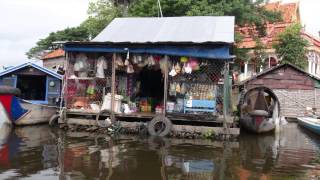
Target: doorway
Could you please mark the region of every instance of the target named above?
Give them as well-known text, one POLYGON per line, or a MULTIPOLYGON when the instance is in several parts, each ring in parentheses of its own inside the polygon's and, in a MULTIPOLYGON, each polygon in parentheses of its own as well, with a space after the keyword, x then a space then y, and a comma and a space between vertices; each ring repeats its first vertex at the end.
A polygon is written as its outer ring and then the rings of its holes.
POLYGON ((17 89, 18 87, 21 91, 21 98, 26 100, 45 101, 46 101, 46 76, 42 76, 26 75, 18 75, 17 80, 17 89))

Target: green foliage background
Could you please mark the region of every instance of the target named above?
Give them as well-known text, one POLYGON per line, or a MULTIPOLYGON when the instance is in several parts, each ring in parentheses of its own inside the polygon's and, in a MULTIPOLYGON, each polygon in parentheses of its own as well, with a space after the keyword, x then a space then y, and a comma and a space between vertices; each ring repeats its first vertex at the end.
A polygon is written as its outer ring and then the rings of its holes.
MULTIPOLYGON (((47 37, 38 41, 35 47, 31 48, 27 53, 29 58, 38 58, 42 51, 52 48, 52 43, 56 41, 85 41, 93 38, 107 26, 115 17, 132 16, 147 17, 145 16, 155 17, 159 17, 159 10, 157 0, 125 0, 121 1, 113 0, 97 0, 90 3, 88 9, 88 18, 77 27, 71 28, 67 28, 64 30, 50 33, 47 37)), ((174 16, 218 16, 222 15, 229 16, 235 16, 237 26, 242 26, 247 24, 256 26, 260 33, 259 35, 264 35, 265 31, 264 25, 266 21, 273 22, 280 19, 280 13, 268 11, 261 6, 267 0, 257 0, 254 2, 250 0, 161 0, 161 4, 163 15, 167 17, 174 16)), ((237 57, 242 58, 246 57, 246 49, 235 49, 234 51, 237 57)), ((236 42, 242 39, 239 34, 236 34, 236 42)))
POLYGON ((273 45, 279 58, 281 59, 281 63, 290 63, 304 70, 307 66, 306 54, 308 43, 303 37, 301 37, 300 33, 302 29, 301 25, 297 24, 294 24, 288 27, 287 27, 285 31, 279 34, 278 38, 278 42, 273 45))

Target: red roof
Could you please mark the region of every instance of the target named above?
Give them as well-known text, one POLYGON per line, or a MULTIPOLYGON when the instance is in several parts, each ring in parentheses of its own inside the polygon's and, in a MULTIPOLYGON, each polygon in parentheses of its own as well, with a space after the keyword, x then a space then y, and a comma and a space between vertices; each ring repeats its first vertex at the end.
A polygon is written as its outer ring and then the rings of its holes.
POLYGON ((316 38, 309 34, 305 32, 302 32, 301 35, 312 45, 318 48, 319 48, 320 51, 320 39, 316 38))
MULTIPOLYGON (((286 27, 287 27, 294 23, 300 22, 300 18, 298 9, 299 5, 298 3, 294 3, 280 4, 280 2, 275 2, 277 3, 271 3, 267 4, 264 6, 267 10, 274 11, 280 11, 282 14, 283 21, 274 23, 266 23, 266 36, 260 38, 261 42, 266 46, 271 49, 273 42, 275 42, 278 34, 284 31, 286 27)), ((257 45, 256 44, 252 36, 252 34, 257 35, 258 33, 254 26, 247 26, 243 27, 236 27, 236 31, 240 33, 243 37, 243 38, 242 42, 237 45, 238 47, 243 48, 253 48, 257 45)))
POLYGON ((65 54, 64 50, 60 49, 56 49, 58 50, 55 50, 49 53, 42 58, 42 60, 45 60, 55 58, 61 57, 65 56, 65 54))
POLYGON ((274 3, 269 3, 264 6, 265 8, 266 9, 270 11, 280 11, 282 14, 283 22, 291 23, 294 22, 299 21, 299 15, 298 10, 299 4, 297 3, 292 3, 280 4, 280 2, 276 2, 274 3))

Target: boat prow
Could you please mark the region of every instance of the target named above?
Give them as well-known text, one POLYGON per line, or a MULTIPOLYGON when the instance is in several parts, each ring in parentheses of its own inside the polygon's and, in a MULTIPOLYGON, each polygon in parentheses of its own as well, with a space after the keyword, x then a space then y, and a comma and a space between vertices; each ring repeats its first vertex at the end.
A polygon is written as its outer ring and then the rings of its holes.
POLYGON ((39 124, 48 123, 50 118, 55 114, 57 113, 57 109, 55 106, 51 106, 39 104, 34 104, 30 102, 26 101, 22 101, 21 104, 24 109, 28 110, 28 112, 22 117, 17 121, 14 123, 17 125, 30 125, 39 124))
POLYGON ((306 128, 315 133, 319 135, 320 135, 320 121, 319 117, 311 117, 305 116, 307 117, 300 117, 296 118, 298 119, 299 126, 300 125, 305 128, 306 128))
POLYGON ((8 124, 21 125, 30 125, 44 123, 48 123, 51 116, 53 116, 56 112, 56 107, 52 106, 38 104, 34 104, 30 102, 22 100, 16 97, 20 95, 20 91, 19 89, 6 86, 0 86, 0 114, 1 118, 0 123, 3 122, 8 124))
POLYGON ((240 118, 240 123, 242 127, 249 131, 256 133, 263 133, 267 132, 274 131, 276 127, 276 123, 280 117, 280 104, 278 99, 271 89, 264 87, 258 87, 249 90, 244 94, 239 104, 240 118))

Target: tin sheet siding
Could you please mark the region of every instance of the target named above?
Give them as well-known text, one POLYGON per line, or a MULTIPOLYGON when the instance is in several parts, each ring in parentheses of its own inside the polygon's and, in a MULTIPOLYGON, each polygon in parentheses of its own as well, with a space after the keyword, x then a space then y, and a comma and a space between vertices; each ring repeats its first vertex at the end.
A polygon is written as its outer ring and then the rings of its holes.
POLYGON ((139 17, 119 18, 115 18, 98 36, 93 39, 93 42, 131 43, 166 43, 170 42, 179 43, 206 43, 210 42, 214 43, 218 42, 229 43, 234 43, 234 24, 235 18, 232 16, 189 16, 187 17, 165 17, 161 18, 151 17, 139 17))

